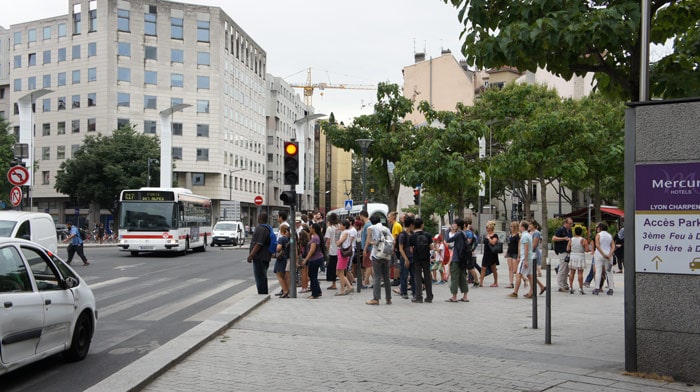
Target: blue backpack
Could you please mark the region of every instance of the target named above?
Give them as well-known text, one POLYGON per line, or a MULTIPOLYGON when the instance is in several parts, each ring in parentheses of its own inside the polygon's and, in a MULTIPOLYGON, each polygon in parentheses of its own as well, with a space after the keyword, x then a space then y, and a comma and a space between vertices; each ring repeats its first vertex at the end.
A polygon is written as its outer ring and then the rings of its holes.
POLYGON ((266 228, 268 230, 269 234, 269 241, 268 250, 271 254, 275 254, 277 250, 277 237, 274 232, 271 226, 267 224, 262 224, 262 226, 266 228))

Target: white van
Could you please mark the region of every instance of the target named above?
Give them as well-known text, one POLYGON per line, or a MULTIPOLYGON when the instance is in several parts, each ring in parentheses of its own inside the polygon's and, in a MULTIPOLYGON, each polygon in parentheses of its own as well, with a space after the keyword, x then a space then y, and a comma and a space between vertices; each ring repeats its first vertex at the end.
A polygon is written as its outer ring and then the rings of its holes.
POLYGON ((218 221, 212 231, 211 246, 226 244, 229 244, 235 246, 243 246, 245 242, 245 232, 243 222, 235 221, 218 221))
POLYGON ((0 211, 0 237, 19 238, 23 238, 38 243, 54 253, 58 252, 58 244, 56 230, 53 219, 50 214, 44 213, 7 210, 9 211, 0 211))

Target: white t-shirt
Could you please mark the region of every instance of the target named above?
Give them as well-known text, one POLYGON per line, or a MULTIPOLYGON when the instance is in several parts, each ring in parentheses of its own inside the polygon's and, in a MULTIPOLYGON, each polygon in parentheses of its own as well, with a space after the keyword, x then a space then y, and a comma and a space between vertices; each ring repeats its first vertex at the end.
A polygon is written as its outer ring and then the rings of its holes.
POLYGON ((328 254, 334 256, 337 254, 337 247, 336 243, 340 236, 341 232, 338 225, 332 225, 327 227, 325 235, 323 240, 328 240, 328 254))

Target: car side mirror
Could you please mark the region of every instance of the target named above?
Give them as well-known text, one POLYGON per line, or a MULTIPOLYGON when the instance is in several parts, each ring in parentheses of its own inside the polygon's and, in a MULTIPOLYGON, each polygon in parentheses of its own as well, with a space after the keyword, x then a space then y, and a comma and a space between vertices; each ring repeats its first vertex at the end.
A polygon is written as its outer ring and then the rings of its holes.
POLYGON ((67 290, 68 289, 75 287, 79 284, 78 280, 72 277, 67 277, 67 278, 63 280, 64 286, 67 290))

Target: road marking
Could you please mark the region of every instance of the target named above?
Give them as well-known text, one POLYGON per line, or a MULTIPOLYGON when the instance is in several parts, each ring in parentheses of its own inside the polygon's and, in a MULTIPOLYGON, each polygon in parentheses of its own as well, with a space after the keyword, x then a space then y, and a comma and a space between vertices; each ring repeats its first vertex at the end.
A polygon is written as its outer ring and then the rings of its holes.
POLYGON ((105 281, 97 283, 89 283, 89 287, 93 290, 97 290, 106 287, 124 282, 132 280, 137 279, 137 277, 122 277, 114 279, 105 281))
POLYGON ((150 310, 139 315, 131 318, 128 320, 155 321, 160 320, 168 316, 194 304, 200 301, 239 284, 245 281, 242 280, 232 280, 194 296, 184 298, 150 310))
POLYGON ((125 341, 146 331, 145 329, 127 329, 119 332, 111 330, 117 334, 113 334, 111 338, 105 340, 93 339, 93 344, 90 349, 90 354, 96 354, 108 350, 113 347, 125 341))
MULTIPOLYGON (((206 279, 195 278, 180 283, 174 286, 171 286, 165 289, 153 292, 138 298, 129 298, 123 301, 121 301, 103 308, 99 308, 99 314, 100 318, 103 318, 113 314, 133 307, 140 304, 145 303, 154 299, 160 297, 176 292, 182 288, 187 287, 206 281, 206 279)), ((128 289, 133 292, 133 287, 128 289)))
MULTIPOLYGON (((210 319, 211 317, 220 313, 234 304, 238 302, 243 298, 257 293, 257 289, 254 283, 252 286, 240 292, 235 295, 225 299, 210 307, 184 320, 190 322, 201 322, 210 319)), ((271 284, 270 289, 274 288, 271 284)))

